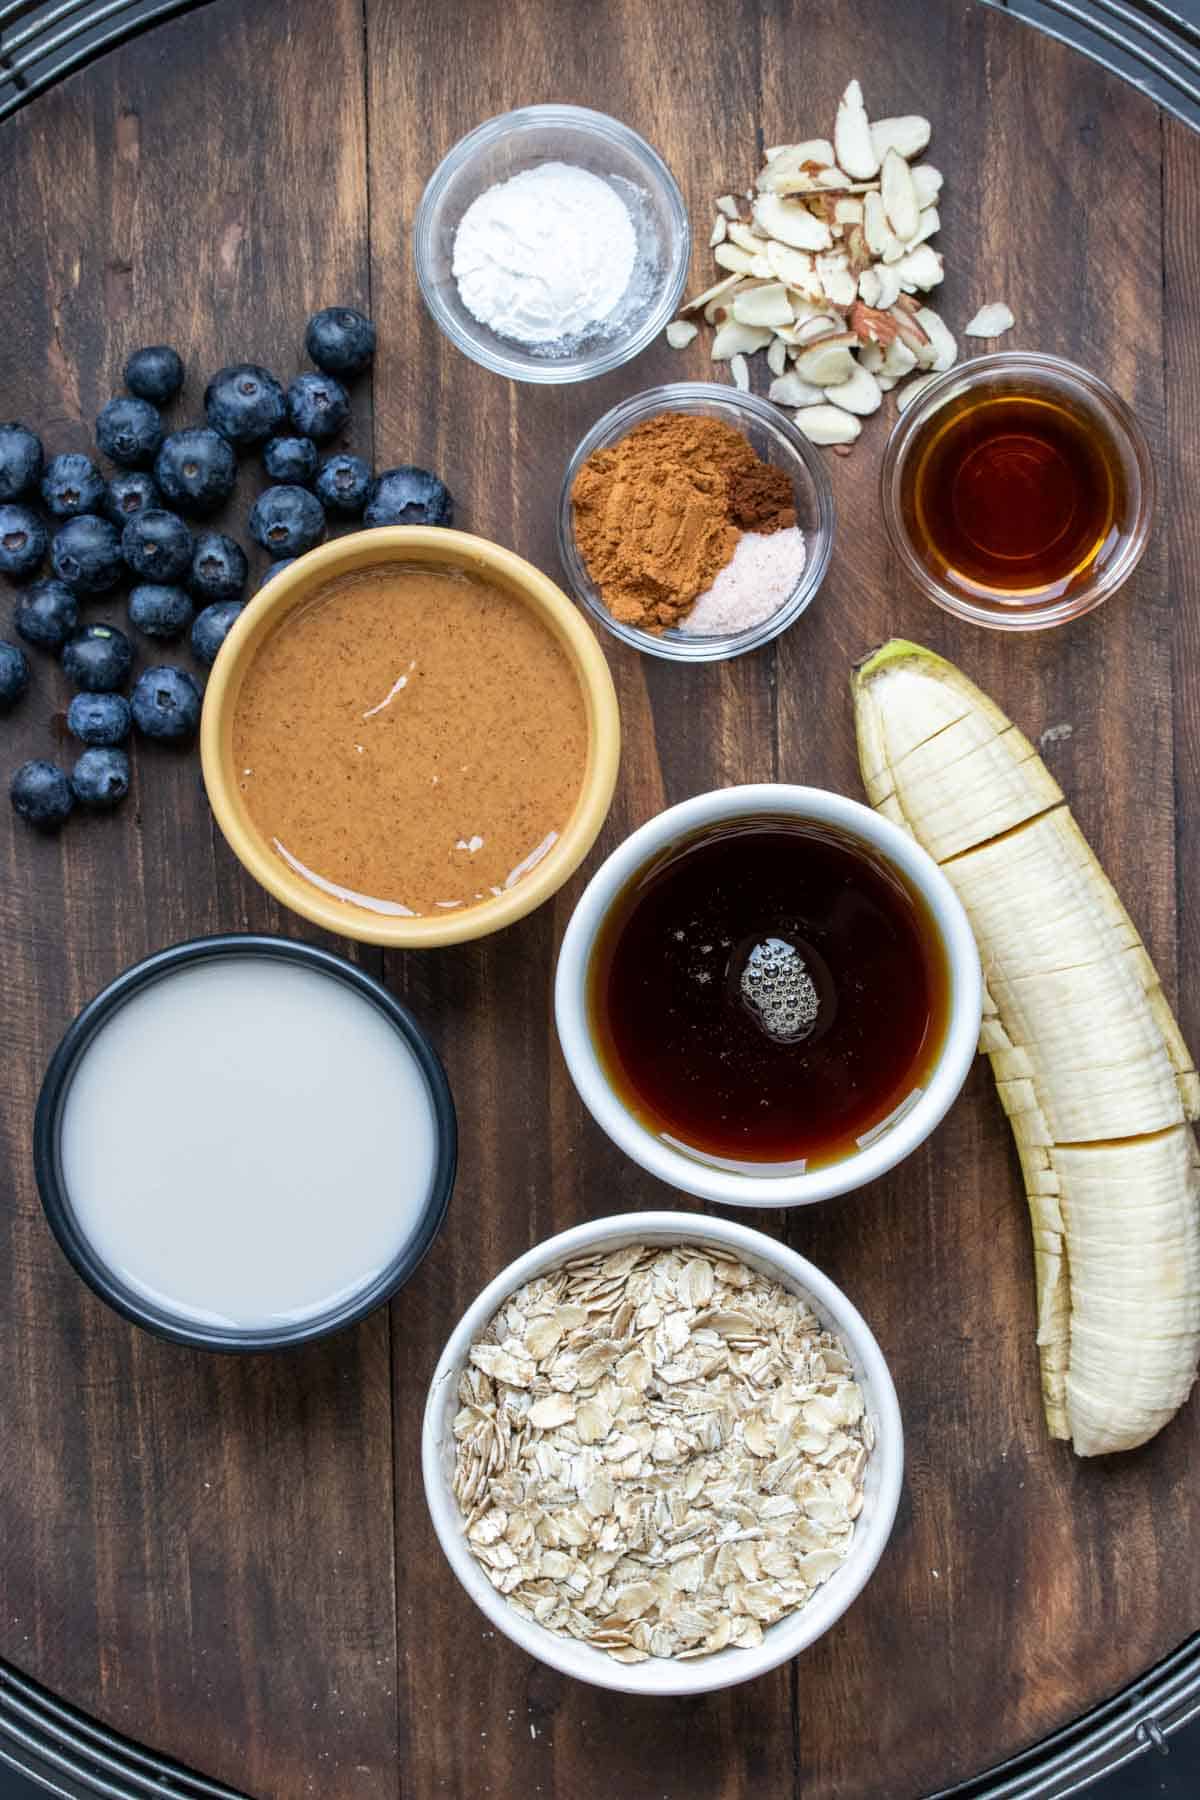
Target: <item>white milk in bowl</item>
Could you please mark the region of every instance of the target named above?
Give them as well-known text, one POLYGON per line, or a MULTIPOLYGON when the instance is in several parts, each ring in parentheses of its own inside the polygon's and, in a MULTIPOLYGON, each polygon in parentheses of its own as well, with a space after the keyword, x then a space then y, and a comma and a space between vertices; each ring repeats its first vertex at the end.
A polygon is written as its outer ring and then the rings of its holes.
POLYGON ((399 1030, 366 996, 335 976, 282 957, 239 953, 182 963, 136 992, 100 1028, 75 1067, 63 1105, 59 1142, 63 1183, 70 1210, 98 1258, 132 1293, 181 1321, 252 1332, 295 1326, 328 1313, 371 1284, 411 1244, 431 1203, 437 1174, 438 1139, 433 1101, 424 1070, 399 1030))

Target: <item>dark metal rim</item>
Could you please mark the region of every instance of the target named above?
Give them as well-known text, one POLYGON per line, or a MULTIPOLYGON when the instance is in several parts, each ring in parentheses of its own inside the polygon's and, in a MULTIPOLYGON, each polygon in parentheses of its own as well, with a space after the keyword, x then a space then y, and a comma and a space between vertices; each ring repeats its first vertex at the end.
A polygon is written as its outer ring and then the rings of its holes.
POLYGON ((362 969, 331 952, 294 939, 236 932, 197 939, 159 951, 121 974, 84 1008, 67 1030, 52 1057, 40 1092, 35 1116, 33 1153, 36 1179, 46 1217, 59 1244, 76 1271, 100 1298, 131 1322, 170 1341, 195 1348, 248 1353, 295 1347, 355 1324, 392 1295, 411 1277, 431 1246, 445 1218, 457 1168, 457 1128, 455 1111, 444 1067, 427 1037, 406 1008, 362 969), (329 1311, 296 1325, 250 1330, 182 1322, 126 1286, 100 1258, 79 1226, 66 1189, 61 1162, 61 1122, 74 1074, 93 1040, 117 1011, 147 987, 191 966, 246 956, 292 963, 338 982, 364 997, 404 1040, 423 1073, 434 1113, 436 1156, 434 1175, 418 1226, 403 1250, 367 1287, 329 1311))
MULTIPOLYGON (((1200 1632, 1155 1668, 1077 1721, 1003 1764, 933 1797, 938 1800, 1064 1800, 1151 1748, 1166 1753, 1170 1733, 1200 1716, 1200 1632)), ((11 1767, 60 1800, 138 1800, 151 1794, 174 1800, 244 1800, 244 1796, 116 1735, 0 1661, 0 1769, 11 1767)), ((0 0, 0 122, 102 52, 166 19, 195 9, 207 0, 0 0)), ((1063 23, 1060 30, 1048 22, 1024 20, 1134 83, 1168 111, 1194 125, 1200 122, 1200 29, 1158 0, 1045 0, 1044 9, 1063 23), (1133 72, 1110 61, 1108 45, 1134 62, 1133 72), (1082 43, 1067 34, 1072 29, 1091 35, 1082 43)), ((983 4, 1020 13, 1020 0, 981 0, 983 4)))

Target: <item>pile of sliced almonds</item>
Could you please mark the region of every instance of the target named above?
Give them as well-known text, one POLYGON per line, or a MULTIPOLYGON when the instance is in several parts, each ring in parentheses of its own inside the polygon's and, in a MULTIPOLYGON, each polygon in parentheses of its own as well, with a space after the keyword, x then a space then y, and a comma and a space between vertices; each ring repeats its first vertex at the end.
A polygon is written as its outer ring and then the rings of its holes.
MULTIPOLYGON (((869 122, 858 80, 851 80, 838 107, 834 138, 773 147, 750 195, 748 218, 734 195, 721 196, 711 241, 716 261, 728 274, 687 304, 665 332, 671 345, 681 349, 697 336, 696 312, 716 328, 711 350, 713 361, 728 360, 736 386, 749 390, 748 355, 764 349, 772 377, 768 398, 795 411, 795 423, 815 443, 846 447, 859 437, 861 418, 879 409, 883 394, 914 373, 897 399, 900 409, 958 358, 956 338, 923 297, 943 280, 943 258, 930 244, 940 225, 937 201, 944 179, 935 166, 916 161, 930 141, 930 121, 914 115, 869 122)), ((1014 322, 1006 306, 985 306, 966 329, 970 335, 996 336, 1014 322)))

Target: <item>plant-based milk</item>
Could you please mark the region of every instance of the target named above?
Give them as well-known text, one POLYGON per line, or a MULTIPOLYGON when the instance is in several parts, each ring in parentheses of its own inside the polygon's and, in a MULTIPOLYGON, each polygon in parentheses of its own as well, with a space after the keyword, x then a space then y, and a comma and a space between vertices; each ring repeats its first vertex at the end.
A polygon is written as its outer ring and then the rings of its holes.
POLYGON ((370 1284, 411 1239, 430 1193, 436 1154, 435 1114, 425 1077, 405 1039, 367 999, 334 977, 278 959, 238 955, 183 967, 140 990, 101 1028, 77 1065, 64 1105, 61 1132, 63 1182, 78 1223, 102 1260, 133 1292, 186 1320, 259 1331, 316 1316, 370 1284))

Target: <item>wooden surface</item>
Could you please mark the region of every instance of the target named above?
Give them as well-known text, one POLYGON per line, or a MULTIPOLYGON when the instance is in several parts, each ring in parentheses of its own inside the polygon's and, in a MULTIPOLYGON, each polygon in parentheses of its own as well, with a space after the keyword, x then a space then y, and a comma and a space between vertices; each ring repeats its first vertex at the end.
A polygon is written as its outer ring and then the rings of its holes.
MULTIPOLYGON (((1195 1403, 1145 1452, 1088 1466, 1046 1438, 1039 1409, 1031 1257, 1015 1158, 989 1077, 980 1065, 936 1139, 869 1192, 762 1220, 846 1286, 890 1356, 908 1427, 908 1476, 894 1540, 874 1580, 845 1620, 800 1661, 740 1690, 690 1702, 638 1702, 571 1684, 497 1638, 456 1586, 436 1547, 421 1495, 417 1439, 426 1383, 449 1328, 483 1283, 525 1246, 586 1216, 672 1201, 601 1136, 573 1094, 552 1035, 550 996, 555 947, 584 876, 513 931, 458 951, 363 960, 413 1006, 442 1049, 459 1104, 462 1170, 444 1234, 409 1289, 358 1330, 289 1357, 222 1360, 157 1343, 108 1313, 69 1272, 40 1217, 28 1154, 35 1089, 60 1030, 93 991, 151 948, 218 928, 310 934, 244 877, 211 824, 195 757, 138 749, 135 795, 116 819, 78 820, 55 842, 0 823, 0 933, 5 1026, 0 1122, 0 1654, 104 1720, 258 1797, 686 1800, 916 1796, 989 1766, 1110 1694, 1200 1626, 1200 1447, 1195 1403)), ((443 0, 220 0, 101 61, 0 128, 0 266, 5 270, 0 411, 43 427, 50 451, 90 447, 89 426, 135 343, 176 342, 191 370, 180 419, 196 416, 206 373, 243 356, 294 373, 307 313, 335 299, 370 307, 381 335, 373 392, 358 390, 350 442, 381 465, 412 459, 443 473, 463 523, 557 573, 551 517, 563 464, 585 427, 617 398, 660 381, 708 374, 703 348, 652 348, 633 366, 574 389, 512 388, 452 352, 422 310, 409 258, 409 227, 425 177, 460 134, 493 112, 545 98, 614 111, 654 140, 680 178, 702 246, 714 194, 749 181, 762 143, 829 130, 839 89, 857 73, 874 113, 925 112, 934 120, 950 323, 1003 298, 1019 321, 1008 343, 1077 357, 1136 403, 1162 477, 1157 532, 1136 582, 1097 615, 1061 631, 1014 639, 951 623, 903 585, 882 547, 875 488, 887 421, 869 420, 853 457, 831 463, 840 519, 833 564, 818 602, 776 648, 733 664, 683 671, 607 645, 626 728, 622 781, 596 857, 662 806, 718 784, 781 777, 858 793, 846 680, 852 658, 898 629, 961 661, 1031 735, 1070 724, 1046 755, 1144 932, 1193 1043, 1200 1041, 1199 309, 1200 145, 1116 79, 969 0, 766 0, 760 7, 702 0, 668 14, 641 0, 444 5, 443 0)), ((34 693, 0 731, 5 765, 58 751, 65 689, 51 661, 37 656, 34 693)), ((229 516, 241 528, 255 470, 229 516)))

